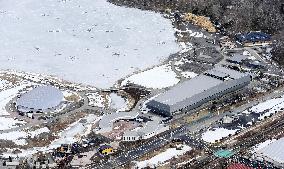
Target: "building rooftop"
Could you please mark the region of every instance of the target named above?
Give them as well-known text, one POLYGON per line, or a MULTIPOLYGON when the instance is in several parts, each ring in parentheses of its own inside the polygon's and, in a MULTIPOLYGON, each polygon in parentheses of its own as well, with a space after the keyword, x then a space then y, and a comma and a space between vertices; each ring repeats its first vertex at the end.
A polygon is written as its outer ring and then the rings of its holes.
POLYGON ((284 137, 280 139, 273 142, 261 149, 256 152, 262 156, 267 157, 267 158, 282 164, 284 164, 284 149, 279 147, 284 147, 284 137))
POLYGON ((236 37, 239 42, 254 42, 263 41, 267 41, 271 39, 271 36, 265 33, 261 32, 249 32, 251 33, 243 34, 237 34, 236 37))
POLYGON ((155 101, 165 104, 169 105, 173 105, 177 103, 193 96, 207 90, 220 84, 224 81, 220 79, 227 77, 233 79, 237 79, 243 77, 245 74, 234 70, 223 67, 219 66, 221 67, 216 67, 198 76, 175 86, 169 90, 161 94, 154 98, 155 101))
POLYGON ((246 75, 246 74, 232 69, 221 66, 218 66, 210 70, 212 72, 222 72, 226 74, 228 74, 229 77, 235 79, 241 78, 242 77, 246 75))
POLYGON ((172 88, 164 93, 161 94, 157 96, 154 100, 164 104, 173 105, 176 103, 191 97, 195 95, 208 89, 218 85, 222 83, 222 81, 215 78, 204 75, 200 75, 196 77, 184 82, 177 85, 172 88))
POLYGON ((56 107, 57 106, 58 106, 63 99, 63 96, 62 92, 58 89, 54 87, 50 86, 39 86, 35 88, 20 96, 20 98, 16 101, 17 106, 25 107, 26 108, 34 109, 39 110, 37 109, 43 110, 56 107))
POLYGON ((234 54, 230 59, 229 57, 229 60, 234 62, 241 63, 245 60, 248 59, 248 56, 247 56, 240 54, 236 53, 238 54, 234 54))
POLYGON ((101 120, 99 121, 99 125, 100 131, 104 132, 108 132, 112 131, 113 125, 114 122, 118 120, 125 120, 130 119, 134 119, 140 114, 137 112, 117 112, 109 114, 103 116, 101 120))
POLYGON ((154 131, 154 133, 162 129, 163 128, 165 128, 164 124, 160 124, 160 123, 159 119, 153 119, 152 121, 148 121, 145 125, 145 126, 137 130, 127 131, 124 133, 124 136, 143 136, 150 137, 149 133, 150 134, 153 133, 154 131))

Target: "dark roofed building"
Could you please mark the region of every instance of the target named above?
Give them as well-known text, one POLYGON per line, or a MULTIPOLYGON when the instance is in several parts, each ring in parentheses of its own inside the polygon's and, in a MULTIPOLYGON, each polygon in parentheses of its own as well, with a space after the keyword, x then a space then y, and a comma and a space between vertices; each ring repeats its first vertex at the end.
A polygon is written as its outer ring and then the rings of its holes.
POLYGON ((271 38, 271 36, 265 33, 261 32, 248 32, 250 33, 242 34, 240 33, 236 35, 236 40, 242 44, 242 45, 247 46, 253 46, 257 45, 270 44, 272 43, 271 38))

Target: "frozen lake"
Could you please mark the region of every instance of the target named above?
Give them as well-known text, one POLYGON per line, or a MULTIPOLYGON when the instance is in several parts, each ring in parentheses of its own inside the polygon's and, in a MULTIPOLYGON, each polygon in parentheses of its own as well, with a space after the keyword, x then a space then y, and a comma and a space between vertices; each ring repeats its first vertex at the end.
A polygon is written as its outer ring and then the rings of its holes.
POLYGON ((111 86, 119 79, 138 70, 144 69, 159 63, 171 54, 176 52, 180 49, 175 41, 174 32, 170 21, 162 17, 160 14, 115 6, 103 0, 11 0, 7 1, 0 1, 0 55, 1 69, 13 69, 23 71, 55 75, 66 80, 92 85, 102 88, 106 88, 111 86))

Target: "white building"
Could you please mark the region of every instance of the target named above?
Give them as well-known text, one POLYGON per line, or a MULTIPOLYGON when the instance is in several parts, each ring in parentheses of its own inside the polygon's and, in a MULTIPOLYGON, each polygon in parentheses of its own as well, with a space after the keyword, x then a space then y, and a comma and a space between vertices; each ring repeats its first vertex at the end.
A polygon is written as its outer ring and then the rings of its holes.
POLYGON ((233 122, 235 118, 233 117, 228 116, 224 116, 222 120, 222 121, 224 124, 228 124, 233 122))
POLYGON ((169 130, 169 126, 163 125, 165 124, 160 124, 160 121, 158 120, 154 120, 146 123, 145 126, 137 130, 127 131, 123 134, 123 141, 135 141, 143 139, 148 139, 167 130, 169 130))

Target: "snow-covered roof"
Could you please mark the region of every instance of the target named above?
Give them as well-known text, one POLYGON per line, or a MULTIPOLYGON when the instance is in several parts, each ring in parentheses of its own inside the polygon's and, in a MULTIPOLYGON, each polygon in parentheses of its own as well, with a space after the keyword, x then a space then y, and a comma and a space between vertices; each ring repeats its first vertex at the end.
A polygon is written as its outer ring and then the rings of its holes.
POLYGON ((16 103, 17 105, 18 106, 22 108, 26 108, 38 110, 44 110, 56 107, 57 106, 58 106, 63 99, 63 95, 61 91, 58 89, 54 87, 50 86, 39 86, 28 92, 24 94, 18 99, 16 103))
POLYGON ((133 130, 124 132, 123 137, 141 137, 143 139, 147 139, 155 135, 165 131, 169 129, 169 126, 167 126, 163 124, 160 123, 160 120, 161 119, 153 117, 155 118, 152 118, 152 121, 149 121, 142 127, 137 128, 133 130))
POLYGON ((212 89, 212 88, 221 84, 225 82, 224 81, 219 79, 226 77, 230 77, 232 79, 238 79, 242 77, 247 76, 247 74, 243 73, 227 68, 220 66, 218 66, 202 74, 182 83, 178 84, 169 90, 165 92, 153 99, 154 101, 165 104, 169 105, 173 105, 177 103, 199 94, 204 91, 212 89))
POLYGON ((247 57, 249 56, 247 56, 240 54, 235 54, 230 58, 229 59, 230 61, 240 63, 249 58, 247 57))
POLYGON ((257 151, 258 154, 262 154, 260 155, 268 158, 279 163, 280 163, 284 164, 284 148, 283 150, 284 144, 284 137, 280 139, 273 142, 257 151))

